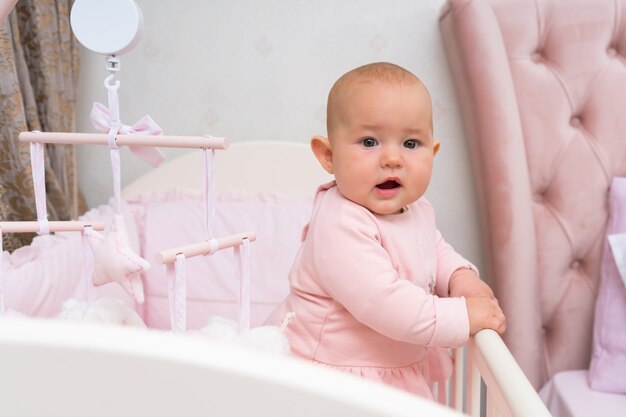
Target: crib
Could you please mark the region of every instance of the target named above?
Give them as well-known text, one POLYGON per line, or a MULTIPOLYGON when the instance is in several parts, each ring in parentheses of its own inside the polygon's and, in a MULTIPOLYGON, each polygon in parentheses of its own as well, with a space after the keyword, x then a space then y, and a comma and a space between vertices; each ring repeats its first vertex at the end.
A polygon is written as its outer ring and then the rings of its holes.
MULTIPOLYGON (((403 416, 416 415, 451 416, 463 412, 476 416, 549 416, 546 408, 496 332, 485 330, 476 335, 465 349, 458 349, 455 354, 455 374, 450 381, 434 389, 437 401, 445 407, 369 381, 364 381, 291 358, 210 342, 194 336, 174 334, 170 330, 163 268, 156 264, 143 277, 146 293, 144 305, 135 304, 113 283, 98 288, 99 295, 119 298, 137 310, 150 330, 81 323, 70 323, 48 319, 67 296, 81 297, 85 284, 72 270, 68 256, 67 272, 57 271, 57 276, 46 276, 44 282, 63 281, 62 286, 51 295, 34 276, 22 276, 39 268, 24 269, 25 263, 6 279, 6 300, 9 307, 23 312, 32 318, 1 317, 0 326, 0 399, 4 412, 14 417, 48 415, 70 416, 129 415, 245 415, 254 412, 263 415, 403 416)), ((251 142, 234 144, 216 156, 217 189, 224 199, 217 199, 219 224, 220 205, 240 204, 240 221, 228 226, 240 231, 247 221, 256 222, 258 239, 253 249, 262 254, 252 265, 265 276, 264 268, 273 268, 271 279, 252 277, 250 323, 257 327, 287 291, 286 276, 290 261, 277 262, 276 255, 263 247, 263 233, 288 244, 277 248, 285 259, 297 249, 300 230, 309 218, 311 190, 328 179, 306 145, 286 142, 251 142), (290 226, 285 228, 275 227, 277 223, 290 226), (271 218, 275 211, 280 221, 271 218)), ((181 219, 193 228, 194 217, 199 217, 200 153, 193 151, 145 174, 124 188, 123 195, 128 202, 125 211, 139 254, 154 263, 154 240, 159 238, 149 224, 164 224, 158 214, 181 219)), ((198 328, 210 313, 234 318, 238 310, 229 269, 224 266, 226 273, 197 281, 220 281, 221 285, 205 287, 189 283, 187 321, 189 329, 198 328)), ((55 240, 55 254, 75 250, 80 238, 63 235, 47 237, 55 240)), ((107 222, 106 206, 89 214, 107 222)), ((178 238, 167 228, 163 230, 170 245, 178 238)), ((35 264, 44 252, 31 253, 28 264, 35 264)), ((200 259, 198 269, 218 260, 200 259)), ((177 224, 174 230, 189 234, 177 224)))

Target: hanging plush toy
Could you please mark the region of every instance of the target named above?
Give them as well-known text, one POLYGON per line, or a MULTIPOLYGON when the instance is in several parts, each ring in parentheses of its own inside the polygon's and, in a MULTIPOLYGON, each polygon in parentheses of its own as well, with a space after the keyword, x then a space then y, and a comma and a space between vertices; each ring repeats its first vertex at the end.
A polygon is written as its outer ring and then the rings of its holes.
MULTIPOLYGON (((144 299, 141 272, 147 270, 151 264, 132 251, 127 238, 124 219, 120 212, 121 191, 120 168, 120 153, 116 141, 116 136, 132 134, 155 135, 163 134, 160 127, 147 115, 132 126, 121 124, 120 117, 118 92, 120 81, 111 82, 120 68, 120 63, 117 57, 130 51, 139 43, 143 30, 143 17, 140 9, 133 0, 102 1, 98 0, 76 0, 73 4, 70 17, 73 32, 80 43, 91 51, 106 56, 106 68, 109 73, 104 82, 108 95, 108 107, 94 102, 90 117, 95 129, 107 132, 113 173, 115 215, 109 229, 103 234, 93 231, 87 231, 86 236, 94 255, 94 266, 93 285, 100 285, 116 281, 137 302, 142 304, 144 299)), ((155 168, 163 161, 164 156, 157 148, 136 146, 129 146, 129 150, 155 168)))
MULTIPOLYGON (((138 272, 127 272, 139 270, 133 262, 146 262, 142 259, 130 260, 124 255, 119 255, 125 251, 118 249, 128 245, 123 224, 115 224, 118 216, 114 216, 112 222, 110 231, 105 235, 95 231, 90 225, 83 228, 84 265, 83 272, 85 281, 86 295, 84 302, 71 298, 65 301, 62 306, 62 310, 58 317, 71 322, 88 322, 104 324, 113 324, 146 328, 145 323, 133 308, 121 300, 114 298, 96 298, 95 286, 110 282, 109 277, 118 277, 118 283, 129 293, 135 295, 134 299, 140 298, 143 302, 143 289, 138 272)), ((129 256, 135 257, 134 253, 128 247, 127 252, 129 256)))
MULTIPOLYGON (((129 244, 125 226, 125 221, 121 213, 121 170, 119 146, 114 142, 117 134, 135 134, 158 135, 162 134, 162 130, 150 116, 145 116, 132 126, 122 124, 119 115, 119 99, 117 91, 120 83, 111 84, 112 78, 119 69, 119 62, 113 57, 108 57, 107 66, 112 73, 105 80, 104 84, 108 91, 108 108, 99 103, 94 103, 90 116, 92 123, 96 129, 108 132, 108 140, 112 164, 114 193, 113 204, 115 212, 110 228, 105 235, 92 230, 85 234, 94 253, 94 266, 93 283, 97 286, 113 282, 118 283, 138 303, 144 303, 143 285, 141 279, 141 272, 150 269, 150 263, 133 252, 129 244)), ((132 147, 128 149, 155 168, 164 160, 164 156, 157 148, 147 147, 132 147)))
POLYGON ((144 295, 142 282, 140 274, 150 268, 150 263, 133 252, 129 245, 125 227, 124 219, 120 214, 115 214, 108 232, 104 234, 88 229, 84 233, 92 250, 94 259, 93 278, 93 285, 100 286, 112 282, 119 284, 130 296, 134 300, 139 303, 144 303, 144 295))

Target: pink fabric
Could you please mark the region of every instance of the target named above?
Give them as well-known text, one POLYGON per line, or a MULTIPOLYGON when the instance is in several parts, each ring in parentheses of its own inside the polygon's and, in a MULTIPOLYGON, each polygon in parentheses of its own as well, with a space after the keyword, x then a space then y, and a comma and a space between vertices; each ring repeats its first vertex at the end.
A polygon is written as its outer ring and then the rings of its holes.
POLYGON ((186 326, 187 310, 186 303, 187 299, 186 278, 186 259, 184 254, 180 253, 176 255, 176 259, 174 263, 170 263, 165 266, 168 283, 168 300, 170 315, 170 323, 172 331, 178 333, 182 333, 186 331, 186 326))
MULTIPOLYGON (((11 254, 2 252, 6 307, 30 316, 43 317, 55 317, 61 312, 63 302, 70 298, 81 300, 87 300, 89 292, 85 279, 86 257, 84 251, 84 244, 80 233, 72 232, 62 232, 51 235, 36 236, 31 245, 20 248, 11 254)), ((95 289, 96 297, 110 297, 120 299, 133 308, 134 304, 121 287, 116 284, 109 284, 95 289)), ((113 216, 113 211, 110 205, 103 205, 88 212, 78 220, 100 220, 109 225, 113 216)), ((138 248, 137 230, 133 217, 129 214, 127 205, 122 207, 126 218, 127 233, 132 247, 138 248)))
POLYGON ((143 303, 144 299, 142 280, 140 274, 150 268, 149 262, 135 254, 128 241, 124 217, 116 213, 110 223, 107 233, 103 234, 89 229, 84 232, 93 253, 93 284, 99 286, 114 282, 118 284, 138 303, 143 303))
POLYGON ((488 275, 507 318, 505 342, 535 387, 540 387, 555 373, 563 370, 586 368, 589 364, 596 290, 599 281, 604 232, 608 214, 607 199, 611 178, 626 175, 626 121, 622 109, 626 108, 626 0, 448 0, 440 20, 444 43, 457 89, 474 166, 483 224, 488 275))
POLYGON ((554 417, 587 417, 591 416, 606 417, 623 417, 626 409, 626 396, 599 392, 590 389, 587 383, 588 379, 587 371, 583 370, 561 372, 554 376, 541 390, 539 394, 542 399, 554 417))
POLYGON ((216 189, 215 178, 216 171, 215 162, 215 149, 202 149, 202 168, 204 181, 203 184, 203 192, 205 212, 206 239, 210 240, 215 238, 213 231, 214 220, 215 216, 216 189))
MULTIPOLYGON (((120 124, 116 133, 127 134, 159 135, 162 134, 162 130, 158 124, 147 114, 131 126, 120 124)), ((109 132, 112 126, 115 121, 109 109, 100 103, 94 103, 90 115, 90 119, 95 128, 99 130, 109 132)), ((137 146, 128 146, 129 150, 138 157, 147 163, 154 167, 158 167, 165 158, 164 154, 157 148, 153 147, 137 146)))
POLYGON ((240 333, 246 332, 250 330, 250 247, 250 243, 248 239, 244 239, 242 244, 233 248, 235 256, 237 274, 236 274, 239 281, 238 302, 239 310, 239 324, 238 329, 240 333))
POLYGON ((449 278, 456 269, 463 266, 474 267, 459 255, 445 242, 436 228, 433 208, 424 198, 411 204, 404 213, 384 216, 377 215, 343 197, 332 182, 320 188, 316 197, 308 231, 289 275, 291 290, 287 298, 268 319, 268 324, 279 325, 288 312, 295 312, 297 316, 289 323, 286 334, 296 355, 329 366, 393 385, 427 397, 431 396, 424 373, 433 378, 444 366, 449 367, 450 360, 433 353, 437 365, 425 362, 427 347, 457 347, 466 342, 469 335, 469 323, 465 301, 460 298, 447 298, 449 278))
MULTIPOLYGON (((618 270, 613 252, 609 247, 609 241, 605 240, 601 272, 601 280, 596 303, 596 309, 594 323, 594 331, 593 350, 589 372, 589 381, 591 388, 602 391, 626 394, 626 286, 618 270)), ((606 236, 626 233, 626 178, 614 178, 611 186, 609 203, 610 211, 610 218, 606 236)), ((614 248, 622 253, 622 257, 626 257, 626 248, 614 248)))
MULTIPOLYGON (((273 309, 286 296, 288 289, 287 275, 300 243, 300 234, 310 215, 311 203, 291 199, 287 197, 269 193, 253 196, 232 193, 219 195, 216 201, 214 232, 217 237, 254 229, 258 239, 250 246, 250 326, 254 327, 262 324, 273 309)), ((169 248, 206 240, 206 233, 203 195, 179 190, 166 192, 145 194, 130 202, 139 224, 143 225, 140 235, 142 243, 142 257, 153 261, 156 252, 169 248)), ((209 315, 218 315, 237 321, 239 317, 238 295, 240 286, 233 250, 223 250, 209 256, 189 258, 186 263, 187 295, 187 329, 198 329, 206 325, 209 315)), ((167 284, 165 267, 154 265, 144 276, 145 292, 144 319, 150 328, 170 329, 167 284)))
POLYGON ((39 223, 39 229, 38 234, 49 234, 49 227, 47 211, 46 193, 45 186, 45 174, 44 151, 44 144, 37 142, 31 142, 30 146, 31 166, 33 178, 33 182, 35 197, 35 201, 37 216, 37 220, 39 223))

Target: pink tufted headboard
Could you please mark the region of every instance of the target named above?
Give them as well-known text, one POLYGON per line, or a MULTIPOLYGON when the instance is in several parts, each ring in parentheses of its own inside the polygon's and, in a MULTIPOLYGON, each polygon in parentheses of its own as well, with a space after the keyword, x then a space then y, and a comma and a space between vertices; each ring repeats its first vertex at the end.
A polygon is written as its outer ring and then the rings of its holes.
POLYGON ((448 0, 441 15, 440 26, 457 90, 474 167, 481 210, 488 273, 507 316, 508 326, 505 341, 535 387, 540 387, 551 375, 562 370, 587 368, 589 363, 595 298, 599 276, 601 254, 608 212, 607 197, 612 177, 626 175, 626 0, 448 0))

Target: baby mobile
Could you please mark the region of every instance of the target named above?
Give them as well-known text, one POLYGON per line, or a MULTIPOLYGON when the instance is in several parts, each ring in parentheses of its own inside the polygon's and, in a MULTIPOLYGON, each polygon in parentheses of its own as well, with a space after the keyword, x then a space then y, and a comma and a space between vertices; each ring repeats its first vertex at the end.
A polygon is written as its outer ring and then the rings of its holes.
MULTIPOLYGON (((103 82, 108 94, 108 108, 98 102, 94 104, 90 117, 95 128, 107 133, 107 143, 110 149, 113 178, 115 216, 109 233, 105 235, 89 230, 86 234, 96 259, 93 276, 93 284, 100 285, 114 280, 122 286, 137 303, 144 302, 141 272, 151 267, 148 262, 132 252, 125 233, 124 219, 121 213, 121 179, 119 145, 116 140, 120 135, 162 135, 161 128, 147 115, 131 127, 120 122, 118 90, 121 82, 111 82, 120 68, 119 61, 115 56, 127 52, 138 43, 143 21, 140 10, 132 0, 117 0, 113 2, 103 2, 96 0, 81 0, 74 4, 71 17, 72 26, 79 41, 89 49, 107 56, 106 63, 109 74, 103 82), (110 22, 116 22, 115 30, 111 30, 110 22)), ((214 169, 215 149, 227 149, 228 143, 225 138, 201 138, 200 143, 194 138, 177 137, 162 141, 162 146, 202 148, 203 162, 206 242, 166 251, 165 255, 157 254, 157 262, 167 264, 171 324, 174 332, 186 331, 186 282, 184 265, 187 258, 199 255, 211 254, 221 249, 233 247, 240 266, 241 289, 239 293, 241 317, 239 327, 241 331, 249 329, 249 242, 256 240, 253 232, 216 239, 212 231, 212 221, 215 211, 215 173, 214 169)), ((164 158, 157 148, 129 146, 129 150, 156 168, 164 158)))
MULTIPOLYGON (((44 168, 44 143, 62 144, 89 143, 102 143, 102 137, 91 134, 24 132, 20 134, 20 141, 30 142, 31 162, 38 222, 14 222, 10 224, 2 224, 1 230, 12 232, 36 231, 40 236, 57 231, 80 231, 91 249, 85 244, 85 264, 84 273, 86 278, 87 300, 84 304, 71 299, 66 301, 61 317, 72 320, 91 315, 101 322, 106 315, 101 310, 115 310, 116 321, 126 324, 144 325, 138 315, 119 300, 95 300, 94 285, 98 286, 113 282, 120 284, 136 302, 143 303, 143 290, 139 274, 151 265, 131 250, 125 230, 124 220, 120 211, 120 172, 119 135, 160 135, 162 131, 148 115, 132 126, 122 125, 119 115, 119 102, 117 93, 120 83, 110 84, 112 77, 119 68, 119 62, 114 55, 125 53, 137 43, 143 24, 141 13, 133 2, 116 0, 106 3, 111 7, 103 14, 93 7, 99 2, 80 0, 75 2, 72 12, 71 23, 79 41, 92 50, 107 55, 106 65, 110 73, 104 84, 108 91, 109 108, 95 102, 91 115, 92 124, 98 129, 107 131, 106 142, 110 146, 114 183, 114 216, 106 236, 99 232, 104 230, 103 222, 47 222, 44 168), (105 31, 100 32, 103 36, 92 37, 94 28, 94 17, 97 15, 109 22, 115 21, 128 30, 105 31), (114 14, 116 19, 106 16, 106 12, 114 14)), ((131 151, 155 167, 165 158, 158 149, 148 146, 135 146, 133 140, 128 145, 131 151)), ((4 281, 0 278, 0 311, 5 312, 3 285, 4 281)))
MULTIPOLYGON (((136 303, 144 302, 143 288, 140 274, 150 268, 150 263, 135 253, 131 248, 128 240, 124 218, 121 213, 121 168, 120 147, 115 139, 120 135, 162 135, 162 130, 148 114, 131 126, 121 123, 118 89, 121 81, 111 82, 120 68, 120 61, 115 57, 129 51, 138 43, 143 27, 143 19, 140 9, 132 2, 109 2, 105 4, 82 0, 74 3, 71 14, 71 25, 76 36, 83 45, 92 50, 106 56, 106 68, 109 73, 103 83, 107 91, 108 107, 96 102, 91 110, 90 119, 94 128, 107 133, 107 142, 110 152, 113 182, 113 208, 114 212, 111 224, 106 234, 99 233, 91 228, 86 228, 84 233, 93 253, 91 285, 99 286, 116 281, 136 303), (96 27, 105 21, 110 29, 96 27), (112 31, 110 22, 116 22, 116 27, 112 31), (91 16, 99 16, 96 23, 91 16)), ((153 167, 158 167, 165 157, 157 147, 128 145, 130 151, 153 167)), ((88 291, 88 305, 74 305, 74 310, 94 309, 94 291, 88 291)), ((64 314, 71 317, 71 308, 66 302, 64 314)))
MULTIPOLYGON (((119 101, 117 91, 121 82, 110 83, 119 68, 119 61, 112 55, 127 52, 137 44, 143 21, 140 10, 132 0, 117 0, 113 2, 101 2, 97 0, 84 0, 76 2, 72 10, 72 26, 79 41, 93 51, 107 55, 107 68, 111 74, 105 79, 104 85, 108 92, 108 108, 99 103, 95 103, 91 113, 91 121, 97 129, 108 132, 107 139, 110 148, 114 182, 114 204, 116 213, 111 231, 105 236, 90 230, 87 236, 97 258, 103 259, 115 249, 122 253, 118 262, 96 263, 93 281, 98 286, 115 278, 137 302, 143 301, 140 272, 150 267, 146 261, 132 253, 124 233, 123 218, 120 213, 120 170, 119 151, 114 139, 120 134, 161 134, 161 130, 148 115, 131 127, 121 124, 119 116, 119 101), (117 21, 119 27, 136 29, 117 42, 102 35, 108 31, 110 21, 117 21), (128 16, 125 23, 119 21, 120 15, 128 16), (96 21, 88 18, 98 14, 96 21)), ((254 231, 216 238, 213 231, 215 216, 215 149, 226 149, 228 144, 225 138, 208 137, 200 148, 203 153, 202 163, 205 231, 205 241, 162 251, 156 255, 156 263, 165 265, 168 282, 169 305, 172 330, 177 333, 186 332, 186 279, 185 264, 189 258, 200 255, 211 255, 220 250, 232 247, 234 251, 236 269, 240 284, 238 293, 239 317, 238 323, 234 324, 220 317, 211 317, 202 332, 216 339, 234 341, 273 351, 286 352, 290 349, 283 333, 288 321, 294 315, 289 313, 281 327, 263 326, 250 330, 250 243, 257 239, 254 231)), ((162 160, 162 155, 156 148, 129 148, 152 166, 157 166, 162 160)), ((184 146, 185 140, 179 140, 165 146, 184 146)), ((196 141, 190 141, 189 146, 197 145, 196 141)), ((118 30, 111 35, 119 35, 118 30)))
POLYGON ((146 116, 131 126, 122 123, 120 117, 119 95, 120 81, 112 82, 116 74, 120 69, 120 62, 116 56, 130 51, 138 43, 143 27, 143 18, 140 10, 133 0, 119 0, 104 2, 93 0, 79 0, 74 3, 71 14, 71 22, 74 33, 80 42, 89 49, 106 56, 106 68, 109 73, 103 83, 107 91, 108 107, 95 102, 89 116, 95 129, 106 132, 106 144, 109 146, 113 180, 113 219, 107 234, 103 235, 89 228, 85 230, 85 235, 93 253, 93 266, 92 283, 97 286, 116 281, 136 303, 144 303, 144 297, 141 273, 150 268, 150 263, 133 252, 128 241, 124 219, 121 212, 121 180, 120 139, 125 137, 138 139, 128 143, 129 151, 154 167, 158 167, 164 159, 164 155, 154 145, 173 147, 193 147, 211 151, 215 148, 226 149, 227 143, 226 138, 168 137, 164 136, 161 129, 150 116, 146 116))

